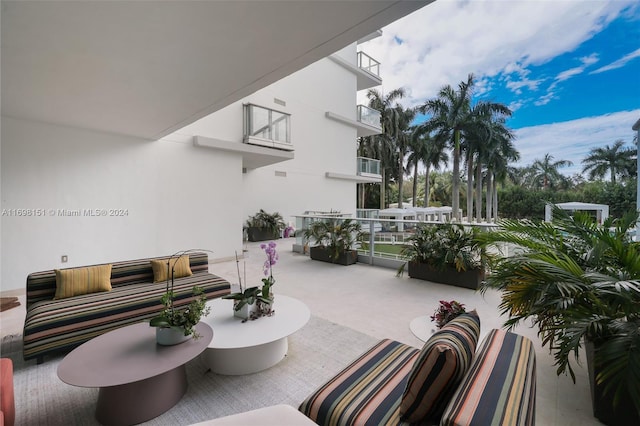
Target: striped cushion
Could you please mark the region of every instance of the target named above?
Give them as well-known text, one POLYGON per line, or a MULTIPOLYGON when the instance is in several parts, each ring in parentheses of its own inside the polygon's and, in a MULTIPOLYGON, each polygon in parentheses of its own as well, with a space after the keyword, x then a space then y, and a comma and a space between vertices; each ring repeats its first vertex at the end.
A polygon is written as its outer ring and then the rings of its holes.
POLYGON ((171 260, 168 259, 150 260, 154 277, 154 282, 165 282, 170 278, 173 273, 173 279, 185 277, 192 275, 192 272, 189 266, 189 255, 183 255, 179 257, 171 260))
POLYGON ((403 395, 400 410, 403 421, 416 422, 439 419, 447 403, 469 367, 477 344, 480 331, 480 320, 478 314, 475 311, 456 317, 437 332, 426 342, 417 359, 409 376, 406 388, 403 395))
POLYGON ((97 266, 55 270, 56 278, 56 290, 54 299, 61 299, 86 294, 111 290, 111 284, 110 280, 112 264, 97 266))
POLYGON ((319 425, 398 425, 400 418, 400 403, 407 377, 420 350, 395 341, 384 339, 360 357, 336 376, 309 396, 299 407, 300 411, 319 425))
POLYGON ((535 353, 532 343, 528 338, 501 330, 493 329, 483 341, 474 359, 470 369, 452 398, 443 415, 440 425, 447 426, 488 425, 535 425, 536 371, 535 353))

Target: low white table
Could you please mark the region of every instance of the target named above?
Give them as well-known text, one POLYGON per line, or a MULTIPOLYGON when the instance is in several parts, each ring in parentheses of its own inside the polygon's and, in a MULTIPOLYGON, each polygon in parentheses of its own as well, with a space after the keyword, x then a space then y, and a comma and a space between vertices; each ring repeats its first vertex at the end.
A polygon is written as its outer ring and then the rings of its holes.
POLYGON ((202 357, 214 373, 226 375, 238 375, 255 373, 271 367, 281 361, 286 355, 288 348, 288 336, 302 328, 310 320, 310 310, 305 304, 293 298, 276 294, 274 306, 275 313, 271 316, 267 316, 244 322, 239 318, 233 316, 233 301, 219 298, 206 303, 212 308, 210 315, 202 320, 213 328, 215 335, 202 357))
POLYGON ((410 323, 409 327, 413 334, 419 339, 424 342, 428 340, 437 329, 435 322, 431 321, 430 316, 421 316, 413 319, 410 323))

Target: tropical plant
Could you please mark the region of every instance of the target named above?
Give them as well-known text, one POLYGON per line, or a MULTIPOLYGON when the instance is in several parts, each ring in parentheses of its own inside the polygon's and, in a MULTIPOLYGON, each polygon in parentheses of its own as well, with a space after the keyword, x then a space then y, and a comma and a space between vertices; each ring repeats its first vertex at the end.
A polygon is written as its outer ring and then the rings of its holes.
POLYGON ((583 165, 583 173, 589 173, 590 180, 603 178, 606 173, 610 172, 611 182, 615 184, 617 175, 624 175, 627 170, 633 165, 633 160, 636 154, 636 150, 629 147, 624 147, 625 143, 623 140, 619 139, 614 142, 613 146, 606 145, 605 147, 593 148, 585 159, 582 160, 583 165))
MULTIPOLYGON (((480 243, 478 236, 482 231, 475 227, 469 228, 456 223, 432 224, 419 224, 414 234, 406 240, 407 244, 402 251, 403 258, 408 261, 426 264, 436 270, 444 270, 453 266, 458 272, 476 269, 484 269, 488 264, 490 256, 480 243)), ((404 272, 406 262, 398 270, 399 275, 404 272)))
POLYGON ((305 238, 313 244, 321 247, 327 250, 330 258, 334 261, 344 253, 354 249, 356 243, 361 237, 361 227, 360 223, 350 218, 344 219, 333 218, 320 220, 313 222, 305 232, 305 238))
POLYGON ((267 212, 260 208, 259 212, 252 216, 249 216, 249 218, 246 222, 246 226, 249 228, 258 228, 266 230, 276 235, 280 233, 284 229, 286 225, 284 221, 282 216, 277 212, 271 214, 267 212))
POLYGON ((206 306, 207 298, 202 289, 195 285, 192 290, 195 297, 186 308, 175 308, 173 303, 174 299, 174 293, 171 289, 165 293, 161 299, 164 308, 160 315, 155 317, 150 320, 150 325, 154 327, 166 327, 173 328, 182 332, 186 336, 192 336, 196 339, 200 337, 194 327, 200 320, 202 316, 207 316, 210 312, 211 308, 206 306))
POLYGON ((543 189, 547 189, 555 186, 563 180, 563 176, 559 173, 559 168, 573 165, 572 161, 564 160, 553 161, 554 159, 553 155, 546 153, 543 159, 536 159, 533 163, 530 170, 531 174, 530 179, 533 187, 540 187, 543 189))
POLYGON ((381 160, 381 170, 383 177, 383 182, 381 186, 380 203, 380 209, 386 208, 386 195, 391 178, 397 177, 400 172, 396 167, 399 161, 397 152, 393 137, 399 133, 399 124, 400 122, 398 114, 401 109, 396 101, 406 96, 403 88, 399 88, 391 91, 384 95, 379 91, 375 89, 371 89, 366 93, 369 100, 369 107, 379 111, 381 115, 381 119, 382 133, 364 139, 364 150, 368 156, 381 160))
POLYGON ((438 307, 432 316, 430 317, 431 321, 436 322, 437 329, 439 329, 458 316, 466 312, 465 305, 453 300, 449 302, 441 300, 438 307))
POLYGON ((588 214, 576 213, 572 216, 557 207, 553 213, 554 223, 510 220, 502 220, 500 230, 483 234, 483 245, 500 247, 506 243, 517 248, 511 256, 500 258, 495 263, 483 289, 493 288, 502 291, 501 311, 509 317, 504 326, 511 328, 523 321, 533 321, 543 342, 553 353, 558 374, 567 373, 576 381, 571 359, 578 361, 580 348, 585 340, 596 343, 595 359, 596 383, 602 386, 605 394, 613 396, 614 406, 628 395, 640 416, 640 282, 640 245, 629 238, 628 231, 636 225, 637 214, 632 212, 617 220, 608 220, 600 227, 588 214))
POLYGON ((435 132, 436 137, 449 141, 453 151, 453 172, 452 207, 454 214, 454 218, 458 219, 459 205, 461 141, 469 137, 471 133, 487 128, 487 117, 498 116, 508 117, 512 112, 505 106, 498 103, 482 101, 472 105, 472 98, 474 82, 474 78, 471 73, 465 81, 459 83, 457 91, 448 85, 441 88, 436 98, 429 100, 418 109, 423 113, 432 114, 424 125, 429 131, 435 132))
POLYGON ((407 161, 408 166, 413 166, 414 170, 413 183, 413 192, 414 206, 417 206, 418 192, 418 167, 421 162, 425 167, 425 175, 424 198, 423 207, 429 207, 430 193, 430 176, 431 168, 439 169, 440 165, 445 164, 450 159, 444 149, 443 141, 433 138, 427 133, 423 127, 417 126, 413 130, 409 147, 410 151, 407 161))

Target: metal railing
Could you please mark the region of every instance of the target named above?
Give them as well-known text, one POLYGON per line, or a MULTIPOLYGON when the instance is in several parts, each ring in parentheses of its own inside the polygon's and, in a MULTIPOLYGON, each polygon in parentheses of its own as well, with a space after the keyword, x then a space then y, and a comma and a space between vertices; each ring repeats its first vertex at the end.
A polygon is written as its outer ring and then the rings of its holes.
POLYGON ((357 157, 358 165, 357 175, 370 175, 381 176, 380 169, 380 164, 381 164, 380 160, 363 157, 357 157))
POLYGON ((380 112, 376 110, 363 105, 357 105, 357 120, 362 123, 377 128, 381 128, 381 116, 380 112))
POLYGON ((358 67, 363 70, 379 78, 380 76, 380 62, 374 59, 365 53, 361 51, 357 54, 358 67))

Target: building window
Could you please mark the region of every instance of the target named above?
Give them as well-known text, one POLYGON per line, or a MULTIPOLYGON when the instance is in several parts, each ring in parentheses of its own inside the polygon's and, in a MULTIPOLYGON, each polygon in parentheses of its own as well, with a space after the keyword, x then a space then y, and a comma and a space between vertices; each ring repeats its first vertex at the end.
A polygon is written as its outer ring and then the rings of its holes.
POLYGON ((293 150, 291 145, 290 130, 290 114, 259 106, 252 104, 244 104, 244 142, 251 144, 289 150, 293 150))

